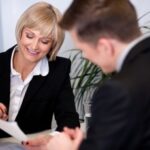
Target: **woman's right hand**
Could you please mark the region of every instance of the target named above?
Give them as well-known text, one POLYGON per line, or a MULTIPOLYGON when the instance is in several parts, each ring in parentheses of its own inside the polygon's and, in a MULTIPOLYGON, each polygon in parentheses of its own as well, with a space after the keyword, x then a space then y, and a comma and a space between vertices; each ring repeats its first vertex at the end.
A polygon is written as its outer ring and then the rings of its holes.
POLYGON ((7 120, 8 119, 7 110, 6 106, 2 103, 0 103, 0 119, 5 120, 7 120))

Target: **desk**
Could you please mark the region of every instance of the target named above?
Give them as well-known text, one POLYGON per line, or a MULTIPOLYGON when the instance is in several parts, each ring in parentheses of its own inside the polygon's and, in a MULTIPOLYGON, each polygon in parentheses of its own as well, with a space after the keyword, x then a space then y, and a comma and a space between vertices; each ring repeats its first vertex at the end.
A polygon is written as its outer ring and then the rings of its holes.
MULTIPOLYGON (((0 144, 5 142, 6 143, 21 143, 19 141, 12 137, 7 137, 9 138, 0 138, 0 144)), ((35 138, 34 137, 39 135, 40 134, 45 134, 45 135, 50 133, 52 131, 48 130, 46 130, 44 131, 32 134, 29 134, 27 135, 29 139, 31 138, 35 138)))
MULTIPOLYGON (((24 149, 21 145, 19 141, 18 141, 14 138, 12 137, 8 137, 10 138, 0 138, 0 150, 24 150, 24 149)), ((45 134, 45 135, 50 133, 52 130, 50 131, 51 130, 47 130, 37 133, 27 135, 30 140, 30 138, 34 138, 34 137, 39 135, 40 134, 45 134)), ((87 132, 85 130, 85 123, 81 123, 80 126, 81 124, 81 129, 83 132, 87 132)))
MULTIPOLYGON (((26 150, 24 148, 19 141, 12 137, 7 137, 9 138, 0 138, 0 150, 26 150)), ((37 133, 27 135, 29 139, 31 138, 35 138, 34 137, 39 135, 40 134, 45 134, 45 135, 50 133, 50 130, 45 130, 47 131, 44 131, 37 133)))
POLYGON ((23 146, 19 144, 13 143, 0 143, 0 150, 25 150, 23 146))

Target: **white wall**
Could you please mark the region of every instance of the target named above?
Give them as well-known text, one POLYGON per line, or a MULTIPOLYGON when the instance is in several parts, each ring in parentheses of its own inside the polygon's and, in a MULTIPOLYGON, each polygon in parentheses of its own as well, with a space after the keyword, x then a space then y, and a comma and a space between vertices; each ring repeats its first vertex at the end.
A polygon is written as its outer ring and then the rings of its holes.
MULTIPOLYGON (((15 28, 16 22, 21 13, 28 7, 32 4, 41 0, 0 0, 0 51, 2 51, 6 50, 10 47, 16 43, 15 40, 15 28)), ((131 0, 136 7, 139 18, 141 16, 148 11, 150 11, 150 0, 131 0)), ((62 13, 63 13, 70 4, 73 1, 71 0, 44 0, 48 2, 49 2, 58 8, 59 8, 62 13)), ((60 54, 65 50, 69 49, 74 48, 74 45, 71 39, 69 34, 66 34, 65 42, 64 43, 61 49, 60 54)), ((147 19, 150 20, 150 15, 148 15, 141 19, 140 20, 140 25, 146 24, 150 24, 147 20, 147 19)))
MULTIPOLYGON (((2 12, 1 14, 1 7, 0 9, 0 53, 2 50, 1 51, 2 47, 2 42, 3 44, 2 38, 3 40, 2 35, 2 30, 1 32, 2 27, 2 23, 1 20, 2 22, 1 16, 2 12)), ((0 8, 1 6, 1 0, 0 2, 0 8)))
MULTIPOLYGON (((139 23, 140 27, 144 25, 146 25, 150 26, 150 0, 131 0, 131 1, 134 5, 136 7, 137 13, 139 19, 139 23)), ((147 30, 141 30, 145 32, 147 30)))

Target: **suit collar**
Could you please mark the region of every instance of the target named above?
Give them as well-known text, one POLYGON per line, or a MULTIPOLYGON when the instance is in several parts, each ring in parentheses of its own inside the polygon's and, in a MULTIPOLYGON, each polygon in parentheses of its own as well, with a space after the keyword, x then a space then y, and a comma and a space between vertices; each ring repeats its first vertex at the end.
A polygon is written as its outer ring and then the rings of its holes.
POLYGON ((118 64, 121 66, 118 66, 117 71, 119 71, 123 69, 127 64, 139 55, 144 52, 148 50, 150 50, 150 43, 149 45, 150 41, 150 35, 146 35, 148 36, 145 36, 141 38, 140 38, 136 41, 132 43, 131 44, 129 47, 129 49, 127 49, 127 53, 122 57, 125 57, 120 59, 122 59, 121 62, 122 60, 121 64, 118 64))

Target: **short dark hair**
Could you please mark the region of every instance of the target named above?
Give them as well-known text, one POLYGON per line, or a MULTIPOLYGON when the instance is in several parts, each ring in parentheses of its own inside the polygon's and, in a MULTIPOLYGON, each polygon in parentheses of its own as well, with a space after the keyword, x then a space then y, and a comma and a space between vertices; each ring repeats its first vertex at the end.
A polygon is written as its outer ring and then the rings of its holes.
POLYGON ((101 37, 108 37, 115 38, 119 40, 124 42, 128 42, 132 40, 137 37, 140 33, 140 29, 139 29, 136 11, 134 7, 130 1, 128 0, 73 0, 73 1, 69 8, 68 8, 59 24, 63 29, 68 30, 75 28, 79 37, 83 40, 90 42, 97 42, 97 40, 101 37))

